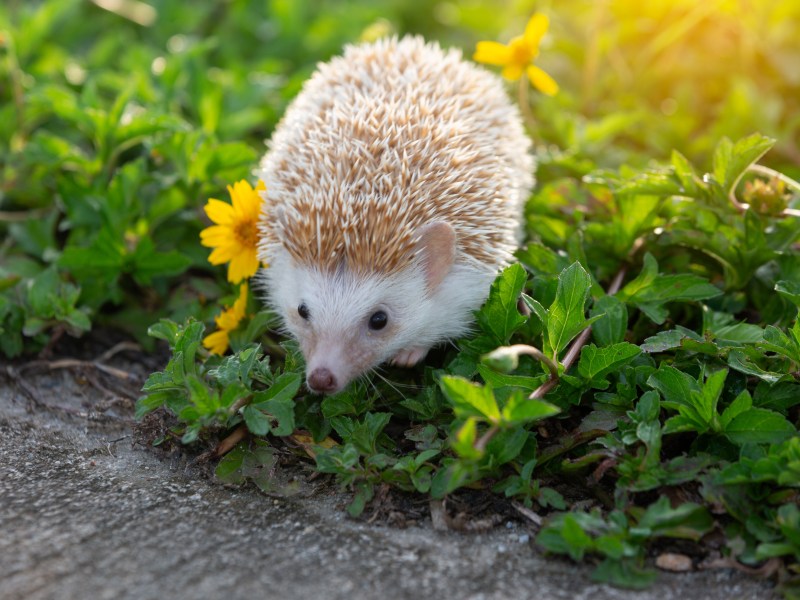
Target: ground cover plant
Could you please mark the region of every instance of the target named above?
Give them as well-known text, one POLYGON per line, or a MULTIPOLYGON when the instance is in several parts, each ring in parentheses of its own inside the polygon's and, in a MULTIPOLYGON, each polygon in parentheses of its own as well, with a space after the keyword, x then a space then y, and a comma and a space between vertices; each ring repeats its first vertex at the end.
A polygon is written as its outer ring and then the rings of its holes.
POLYGON ((174 2, 120 2, 114 12, 73 0, 7 3, 0 7, 0 349, 8 358, 57 351, 60 338, 100 328, 123 329, 148 348, 163 339, 172 359, 146 383, 137 414, 166 409, 178 422, 165 436, 216 450, 220 479, 254 483, 269 493, 289 493, 272 474, 288 451, 297 453, 352 492, 351 515, 362 515, 387 488, 432 498, 434 507, 471 489, 506 498, 537 522, 539 548, 596 564, 596 578, 629 587, 644 587, 654 578, 652 555, 687 554, 696 566, 729 566, 776 577, 788 598, 798 596, 800 566, 800 319, 798 92, 800 9, 788 0, 752 6, 737 2, 562 3, 404 3, 222 2, 190 7, 174 2), (525 210, 527 241, 493 286, 471 336, 439 350, 413 371, 386 369, 332 397, 311 396, 302 385, 303 359, 293 342, 280 338, 246 281, 252 264, 232 264, 225 248, 223 203, 257 200, 250 173, 271 130, 316 61, 336 54, 343 43, 411 30, 473 52, 478 41, 511 43, 536 10, 550 16, 550 31, 516 68, 497 45, 480 46, 475 58, 505 70, 537 145, 539 183, 525 210))

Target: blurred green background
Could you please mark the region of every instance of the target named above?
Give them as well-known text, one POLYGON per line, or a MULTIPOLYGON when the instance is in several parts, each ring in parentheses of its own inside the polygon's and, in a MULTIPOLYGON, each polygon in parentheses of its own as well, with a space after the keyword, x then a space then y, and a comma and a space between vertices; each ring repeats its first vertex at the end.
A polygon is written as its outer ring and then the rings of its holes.
MULTIPOLYGON (((603 165, 614 166, 622 162, 666 158, 673 147, 691 158, 704 157, 722 134, 735 139, 757 130, 780 140, 771 159, 798 169, 800 156, 800 3, 790 0, 643 0, 475 1, 449 2, 423 1, 237 0, 191 3, 168 0, 145 2, 129 0, 55 0, 47 2, 8 0, 0 9, 0 25, 3 29, 2 139, 7 168, 9 151, 24 149, 24 139, 58 117, 58 109, 29 98, 30 109, 19 115, 16 96, 51 84, 50 99, 57 102, 56 93, 79 93, 91 85, 99 97, 111 103, 125 87, 134 86, 134 104, 153 112, 179 115, 193 126, 222 140, 244 140, 260 151, 281 113, 318 62, 340 52, 344 44, 391 33, 416 33, 471 52, 480 39, 506 40, 520 33, 528 17, 536 10, 550 15, 551 27, 538 62, 558 80, 563 91, 557 98, 537 100, 541 140, 562 149, 587 150, 603 165)), ((5 191, 13 200, 29 205, 37 200, 17 196, 14 189, 5 191)))
POLYGON ((710 152, 722 135, 734 139, 758 131, 779 141, 763 162, 796 178, 800 175, 800 8, 798 0, 679 0, 441 1, 225 0, 195 3, 175 0, 5 0, 0 6, 0 330, 16 334, 2 343, 7 355, 19 353, 23 338, 37 340, 59 322, 72 334, 87 330, 87 319, 128 329, 138 335, 162 313, 179 319, 191 313, 207 319, 219 308, 212 300, 227 293, 219 269, 211 269, 196 236, 206 222, 201 210, 208 196, 226 197, 224 185, 249 176, 277 121, 317 62, 340 52, 344 44, 391 34, 417 33, 471 53, 481 39, 505 41, 521 32, 532 12, 545 12, 552 22, 537 63, 557 79, 562 92, 550 99, 532 93, 540 182, 580 177, 594 169, 665 162, 674 148, 704 169, 710 169, 710 152), (32 279, 48 293, 32 294, 18 285, 32 279))

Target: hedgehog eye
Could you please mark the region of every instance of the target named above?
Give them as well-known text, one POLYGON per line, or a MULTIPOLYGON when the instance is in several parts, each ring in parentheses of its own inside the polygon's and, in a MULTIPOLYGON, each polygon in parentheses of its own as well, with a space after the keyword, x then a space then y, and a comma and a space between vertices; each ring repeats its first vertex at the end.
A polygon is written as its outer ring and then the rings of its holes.
POLYGON ((301 303, 298 307, 297 311, 298 311, 299 316, 305 320, 309 320, 310 315, 309 310, 305 303, 301 303))
POLYGON ((377 311, 370 316, 369 323, 369 328, 373 330, 379 330, 383 329, 386 325, 388 321, 388 317, 384 311, 377 311))

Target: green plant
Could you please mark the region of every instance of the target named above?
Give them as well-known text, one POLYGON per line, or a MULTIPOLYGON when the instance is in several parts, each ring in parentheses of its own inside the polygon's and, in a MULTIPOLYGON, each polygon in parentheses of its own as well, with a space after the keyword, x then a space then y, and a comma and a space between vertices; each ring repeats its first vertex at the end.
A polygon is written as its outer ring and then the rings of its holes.
POLYGON ((282 443, 300 448, 353 495, 350 514, 362 514, 384 486, 439 499, 477 488, 540 508, 545 519, 537 540, 543 548, 580 560, 590 554, 602 559, 595 578, 637 588, 653 579, 648 556, 675 538, 691 540, 700 556, 709 551, 707 532, 722 533, 725 558, 751 566, 773 559, 788 596, 800 585, 798 527, 800 367, 800 219, 798 215, 798 83, 793 71, 800 7, 790 0, 762 3, 633 2, 597 3, 588 11, 575 0, 554 6, 538 62, 560 82, 561 92, 548 98, 521 96, 529 129, 537 143, 538 187, 525 208, 526 242, 492 287, 472 334, 412 371, 389 371, 324 399, 304 391, 302 358, 295 345, 268 333, 275 320, 248 295, 233 294, 198 242, 206 200, 248 175, 274 125, 317 61, 339 52, 343 43, 387 32, 417 32, 465 48, 531 16, 496 2, 354 3, 281 2, 153 3, 155 14, 140 22, 79 0, 11 1, 0 6, 0 351, 10 358, 55 347, 62 333, 78 336, 102 327, 125 329, 143 342, 167 341, 172 359, 146 383, 136 416, 161 408, 178 418, 169 435, 223 453, 216 474, 227 483, 252 482, 267 493, 292 493, 276 476, 282 443), (220 301, 231 306, 217 339, 233 354, 213 357, 201 346, 205 327, 219 311, 220 301))

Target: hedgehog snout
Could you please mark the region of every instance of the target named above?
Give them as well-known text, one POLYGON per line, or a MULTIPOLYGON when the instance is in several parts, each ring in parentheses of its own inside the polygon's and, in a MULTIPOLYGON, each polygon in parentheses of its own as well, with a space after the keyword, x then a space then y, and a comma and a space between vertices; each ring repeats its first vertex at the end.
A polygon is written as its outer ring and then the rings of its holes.
POLYGON ((338 383, 336 377, 328 368, 322 367, 318 367, 309 373, 307 379, 307 383, 312 392, 326 394, 337 391, 338 387, 338 383))

